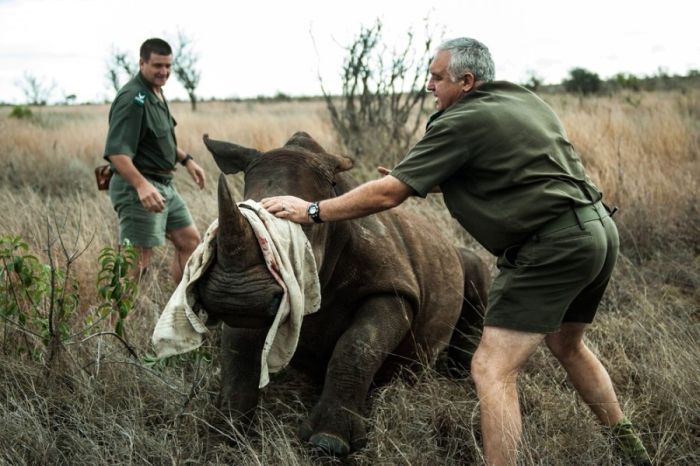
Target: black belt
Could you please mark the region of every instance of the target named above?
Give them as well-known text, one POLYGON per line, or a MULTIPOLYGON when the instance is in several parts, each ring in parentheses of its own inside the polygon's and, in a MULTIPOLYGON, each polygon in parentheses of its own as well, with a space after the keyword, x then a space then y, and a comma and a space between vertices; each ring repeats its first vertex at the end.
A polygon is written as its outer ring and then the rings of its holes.
POLYGON ((595 220, 601 220, 609 215, 601 200, 593 204, 572 208, 556 218, 548 222, 539 229, 534 235, 537 236, 552 233, 572 226, 579 225, 583 230, 583 224, 595 220))
POLYGON ((165 185, 169 185, 172 181, 172 176, 159 175, 155 174, 147 173, 142 173, 143 176, 148 179, 165 185))

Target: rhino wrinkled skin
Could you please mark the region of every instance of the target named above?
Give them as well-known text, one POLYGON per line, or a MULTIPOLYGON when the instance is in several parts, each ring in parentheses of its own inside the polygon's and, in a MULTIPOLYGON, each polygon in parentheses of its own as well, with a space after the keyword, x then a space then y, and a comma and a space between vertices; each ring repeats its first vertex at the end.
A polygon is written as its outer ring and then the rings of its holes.
MULTIPOLYGON (((488 273, 478 256, 458 248, 423 217, 400 207, 368 217, 349 221, 304 225, 303 230, 311 242, 318 269, 322 295, 321 310, 304 318, 298 346, 290 364, 324 383, 321 397, 300 429, 301 439, 331 454, 343 456, 365 445, 366 431, 362 418, 370 384, 387 380, 399 366, 415 361, 433 363, 439 352, 449 346, 449 362, 453 368, 468 369, 475 335, 481 329, 488 273)), ((262 254, 249 224, 238 211, 223 174, 219 178, 219 230, 215 262, 198 284, 199 301, 211 317, 223 320, 221 405, 228 413, 245 418, 256 408, 259 392, 260 356, 266 332, 274 317, 283 291, 265 267, 262 254)), ((274 195, 292 195, 311 200, 320 200, 340 195, 358 185, 345 171, 352 167, 351 159, 329 154, 306 133, 295 133, 282 148, 264 152, 204 137, 204 142, 224 174, 245 173, 244 199, 257 200, 274 195)))

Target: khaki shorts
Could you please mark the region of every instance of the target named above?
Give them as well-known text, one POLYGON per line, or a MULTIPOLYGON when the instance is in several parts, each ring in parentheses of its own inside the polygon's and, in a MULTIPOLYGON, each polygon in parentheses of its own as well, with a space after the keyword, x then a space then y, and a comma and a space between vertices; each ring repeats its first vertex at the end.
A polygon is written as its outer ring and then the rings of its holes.
POLYGON ((136 246, 148 248, 163 245, 166 233, 175 230, 186 227, 193 224, 193 220, 183 200, 172 183, 165 184, 149 179, 151 183, 161 194, 165 199, 165 208, 162 212, 156 213, 148 211, 143 207, 134 188, 122 177, 116 172, 110 181, 109 192, 111 201, 119 219, 119 239, 121 243, 127 239, 136 246))
POLYGON ((484 325, 537 333, 550 333, 558 331, 562 322, 591 323, 610 278, 616 261, 619 249, 619 237, 614 221, 604 212, 603 217, 559 229, 550 233, 534 235, 522 246, 507 249, 498 259, 499 273, 490 289, 484 325))

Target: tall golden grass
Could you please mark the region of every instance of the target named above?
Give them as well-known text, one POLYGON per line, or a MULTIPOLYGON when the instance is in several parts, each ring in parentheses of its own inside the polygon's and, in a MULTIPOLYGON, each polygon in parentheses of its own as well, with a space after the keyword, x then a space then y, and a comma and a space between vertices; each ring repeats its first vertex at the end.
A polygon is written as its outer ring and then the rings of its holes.
MULTIPOLYGON (((74 338, 49 378, 44 364, 10 351, 13 335, 3 323, 3 352, 0 357, 0 462, 10 464, 332 464, 385 465, 480 464, 481 457, 477 399, 471 381, 446 378, 440 366, 401 378, 372 392, 366 420, 370 434, 367 448, 342 461, 319 457, 298 440, 295 432, 318 396, 319 388, 291 369, 277 376, 265 391, 252 430, 240 432, 214 410, 218 380, 216 340, 212 338, 205 349, 213 354, 214 363, 192 357, 176 358, 165 366, 150 367, 144 363, 155 318, 174 288, 168 277, 169 248, 158 248, 154 271, 142 284, 135 310, 127 321, 127 337, 142 358, 134 361, 112 337, 74 338)), ((584 99, 563 95, 544 95, 560 116, 591 177, 604 190, 608 202, 622 208, 617 217, 622 236, 622 257, 587 341, 609 369, 627 414, 637 423, 656 464, 700 464, 699 292, 700 276, 698 192, 700 143, 700 91, 643 93, 584 99)), ((100 162, 107 126, 107 105, 34 109, 34 118, 23 120, 9 118, 9 109, 0 109, 0 212, 0 235, 20 235, 28 241, 33 253, 46 261, 48 238, 60 234, 74 250, 86 249, 71 268, 79 283, 80 311, 70 323, 78 330, 100 302, 94 287, 100 249, 117 244, 116 217, 106 195, 95 190, 92 169, 100 162)), ((342 154, 322 102, 203 102, 195 114, 183 103, 172 103, 180 145, 194 155, 208 174, 207 186, 200 192, 181 169, 175 179, 201 231, 216 217, 216 168, 201 142, 202 134, 266 150, 282 145, 295 130, 307 131, 329 150, 342 154)), ((621 465, 609 441, 566 380, 566 375, 545 351, 538 352, 519 381, 525 422, 521 464, 621 465)), ((409 207, 431 216, 456 243, 470 247, 491 260, 446 213, 438 195, 425 200, 410 200, 409 207)), ((390 164, 395 154, 369 154, 358 160, 354 172, 361 181, 374 177, 374 166, 390 164)), ((239 200, 242 195, 241 175, 229 177, 239 200)))

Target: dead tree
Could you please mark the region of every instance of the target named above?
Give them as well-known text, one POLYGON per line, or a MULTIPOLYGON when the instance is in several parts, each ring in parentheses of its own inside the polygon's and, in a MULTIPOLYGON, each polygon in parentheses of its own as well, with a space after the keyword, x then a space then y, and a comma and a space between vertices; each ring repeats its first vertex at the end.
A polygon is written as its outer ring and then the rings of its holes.
POLYGON ((190 101, 192 110, 196 112, 196 106, 197 98, 195 93, 201 77, 201 73, 196 66, 200 56, 194 51, 192 40, 185 35, 182 31, 179 31, 175 44, 174 55, 173 70, 178 80, 186 90, 190 101))
POLYGON ((363 27, 347 48, 341 74, 342 84, 342 96, 335 96, 327 92, 320 77, 321 89, 334 127, 342 144, 357 157, 369 151, 381 151, 395 160, 403 156, 413 142, 420 123, 426 96, 425 84, 428 76, 431 42, 427 26, 425 41, 416 53, 413 47, 415 36, 412 30, 408 32, 405 47, 391 50, 382 42, 382 24, 379 20, 371 27, 363 27))
POLYGON ((45 81, 30 73, 25 72, 21 81, 16 82, 18 86, 21 89, 29 105, 46 105, 51 98, 56 88, 56 83, 46 83, 45 81))
POLYGON ((106 62, 107 66, 107 77, 115 92, 118 92, 125 82, 135 76, 138 70, 138 66, 129 58, 129 54, 113 46, 106 62), (122 79, 126 76, 125 80, 122 79))

